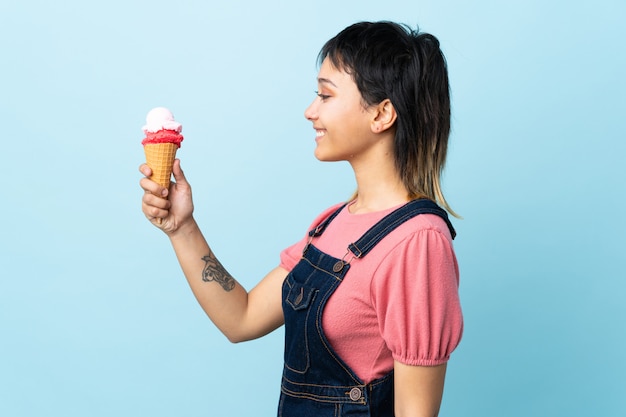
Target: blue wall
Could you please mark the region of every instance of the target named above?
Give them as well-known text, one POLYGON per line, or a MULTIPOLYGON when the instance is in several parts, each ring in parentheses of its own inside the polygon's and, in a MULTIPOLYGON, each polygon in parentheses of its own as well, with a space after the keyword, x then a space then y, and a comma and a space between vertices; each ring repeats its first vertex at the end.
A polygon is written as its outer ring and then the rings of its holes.
POLYGON ((316 55, 323 42, 356 20, 392 19, 415 25, 438 36, 448 59, 453 92, 453 133, 444 186, 450 203, 465 219, 455 221, 466 325, 464 339, 450 362, 441 416, 626 416, 625 316, 624 217, 626 74, 626 4, 622 1, 576 2, 531 0, 506 2, 420 1, 320 1, 302 5, 289 1, 243 2, 162 1, 52 2, 30 0, 0 4, 0 119, 3 141, 4 181, 0 196, 1 242, 0 259, 0 416, 219 416, 274 415, 281 371, 282 330, 250 344, 230 345, 203 314, 186 285, 166 238, 147 223, 140 212, 139 165, 143 160, 140 129, 149 108, 167 105, 184 125, 185 140, 179 154, 195 194, 198 221, 223 264, 249 289, 278 262, 279 251, 299 238, 318 211, 351 195, 354 185, 348 165, 319 163, 313 156, 313 131, 302 115, 316 88, 316 55))

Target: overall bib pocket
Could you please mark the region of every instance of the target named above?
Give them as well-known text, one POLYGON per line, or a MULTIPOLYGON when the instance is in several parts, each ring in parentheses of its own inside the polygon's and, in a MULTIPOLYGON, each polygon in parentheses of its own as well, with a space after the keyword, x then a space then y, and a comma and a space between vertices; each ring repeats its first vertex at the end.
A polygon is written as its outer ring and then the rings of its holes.
POLYGON ((292 274, 289 274, 284 283, 283 291, 285 304, 290 307, 284 310, 285 318, 285 328, 286 338, 292 342, 286 347, 284 360, 287 367, 295 372, 301 373, 305 373, 308 369, 310 365, 309 346, 307 338, 310 314, 314 314, 311 308, 318 290, 315 288, 308 287, 296 282, 292 274))

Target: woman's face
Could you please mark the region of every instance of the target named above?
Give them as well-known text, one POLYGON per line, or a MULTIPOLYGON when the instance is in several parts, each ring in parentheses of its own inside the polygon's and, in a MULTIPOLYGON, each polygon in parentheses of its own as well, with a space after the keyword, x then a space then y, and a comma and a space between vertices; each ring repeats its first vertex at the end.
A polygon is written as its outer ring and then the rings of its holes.
POLYGON ((318 95, 305 111, 305 117, 312 122, 316 133, 316 143, 315 156, 321 161, 335 161, 344 160, 352 162, 365 156, 376 138, 372 131, 371 123, 375 115, 375 106, 368 109, 363 107, 363 100, 355 82, 349 74, 334 67, 329 60, 325 59, 321 66, 318 77, 318 95))

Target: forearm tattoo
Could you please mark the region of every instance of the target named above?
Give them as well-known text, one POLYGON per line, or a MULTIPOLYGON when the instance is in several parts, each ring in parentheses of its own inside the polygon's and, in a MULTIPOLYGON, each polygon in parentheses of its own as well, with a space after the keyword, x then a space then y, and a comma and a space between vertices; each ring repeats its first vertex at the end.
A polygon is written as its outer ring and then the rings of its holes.
POLYGON ((214 281, 220 284, 224 290, 228 292, 234 289, 235 285, 235 280, 225 269, 211 251, 210 253, 202 258, 205 262, 205 266, 202 272, 202 280, 205 282, 209 282, 214 281))

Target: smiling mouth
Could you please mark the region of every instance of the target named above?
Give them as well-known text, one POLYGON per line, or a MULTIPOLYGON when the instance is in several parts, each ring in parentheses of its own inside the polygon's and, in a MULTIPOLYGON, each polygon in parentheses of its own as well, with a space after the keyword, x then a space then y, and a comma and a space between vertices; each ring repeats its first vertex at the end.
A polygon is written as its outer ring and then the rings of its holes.
POLYGON ((316 129, 316 138, 319 138, 324 136, 325 135, 325 131, 324 130, 320 130, 316 129))

